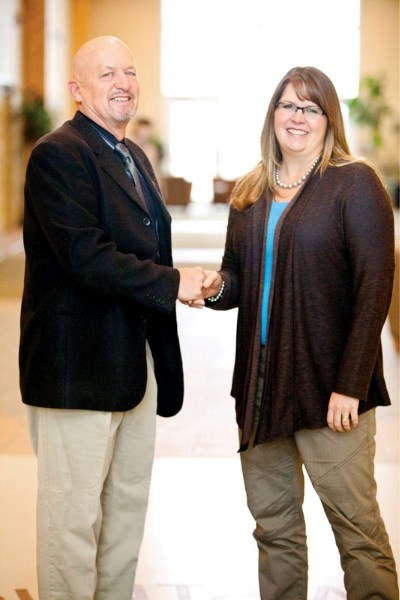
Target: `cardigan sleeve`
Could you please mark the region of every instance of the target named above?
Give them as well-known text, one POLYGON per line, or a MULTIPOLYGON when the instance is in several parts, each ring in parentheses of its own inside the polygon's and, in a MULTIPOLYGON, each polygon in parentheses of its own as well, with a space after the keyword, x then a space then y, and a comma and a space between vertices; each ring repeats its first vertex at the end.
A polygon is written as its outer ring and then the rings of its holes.
POLYGON ((394 270, 394 233, 393 212, 390 201, 379 179, 372 169, 364 165, 359 165, 342 206, 342 224, 345 246, 352 271, 352 305, 353 309, 346 343, 343 349, 337 373, 336 385, 334 391, 365 401, 368 395, 368 391, 377 357, 380 350, 380 336, 389 308, 392 290, 394 270))
POLYGON ((226 310, 237 307, 239 302, 240 278, 239 266, 238 241, 240 216, 240 212, 231 207, 229 213, 225 246, 221 267, 219 272, 225 284, 224 294, 218 302, 207 304, 207 307, 217 310, 226 310))

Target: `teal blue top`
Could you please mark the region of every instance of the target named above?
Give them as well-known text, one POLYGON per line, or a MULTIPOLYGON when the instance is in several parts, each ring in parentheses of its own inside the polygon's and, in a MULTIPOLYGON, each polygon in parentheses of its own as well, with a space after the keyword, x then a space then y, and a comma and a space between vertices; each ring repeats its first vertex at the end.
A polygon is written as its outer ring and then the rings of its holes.
POLYGON ((266 236, 264 281, 262 302, 261 325, 261 344, 266 345, 268 323, 269 294, 270 292, 272 271, 273 257, 273 246, 275 230, 280 217, 288 205, 288 202, 279 202, 273 201, 272 203, 267 225, 266 236))

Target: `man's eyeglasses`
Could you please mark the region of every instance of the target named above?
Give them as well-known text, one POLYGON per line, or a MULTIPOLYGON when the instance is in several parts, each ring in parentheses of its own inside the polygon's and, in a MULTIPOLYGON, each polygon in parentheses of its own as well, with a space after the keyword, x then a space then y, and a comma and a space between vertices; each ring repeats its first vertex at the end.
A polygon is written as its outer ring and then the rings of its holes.
POLYGON ((319 107, 314 105, 312 106, 300 107, 293 103, 289 102, 277 102, 276 108, 281 110, 282 113, 290 115, 296 114, 298 110, 301 110, 306 118, 314 119, 325 114, 323 110, 319 107))

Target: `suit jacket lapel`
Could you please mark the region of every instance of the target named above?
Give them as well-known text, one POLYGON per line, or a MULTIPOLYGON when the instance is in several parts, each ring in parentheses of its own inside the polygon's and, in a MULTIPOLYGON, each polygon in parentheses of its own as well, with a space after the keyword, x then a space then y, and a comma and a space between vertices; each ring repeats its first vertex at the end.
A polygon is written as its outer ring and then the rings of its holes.
POLYGON ((133 158, 138 169, 139 169, 142 176, 146 180, 147 187, 153 198, 153 199, 158 205, 160 209, 160 213, 169 221, 171 220, 169 213, 166 208, 164 200, 162 196, 156 179, 154 173, 150 174, 148 168, 144 162, 142 156, 137 150, 134 144, 127 140, 127 144, 133 158))
POLYGON ((72 125, 79 130, 87 143, 98 158, 101 167, 131 199, 139 205, 148 214, 148 210, 145 201, 137 192, 134 185, 129 179, 125 172, 121 161, 96 130, 90 123, 90 121, 78 111, 72 120, 72 125))

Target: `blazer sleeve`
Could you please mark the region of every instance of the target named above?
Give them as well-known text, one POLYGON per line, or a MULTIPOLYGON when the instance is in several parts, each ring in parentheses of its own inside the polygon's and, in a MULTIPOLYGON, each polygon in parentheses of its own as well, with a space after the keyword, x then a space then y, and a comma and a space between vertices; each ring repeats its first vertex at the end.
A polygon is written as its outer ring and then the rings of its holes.
MULTIPOLYGON (((128 299, 169 314, 175 306, 179 284, 179 272, 169 266, 156 264, 156 236, 143 226, 145 222, 139 208, 115 185, 104 190, 104 174, 92 149, 76 136, 70 140, 51 135, 38 143, 33 150, 28 164, 25 188, 25 210, 29 212, 43 233, 61 269, 90 292, 128 299), (132 240, 130 249, 122 248, 113 235, 116 227, 124 240, 132 240), (119 212, 112 214, 111 205, 119 212)), ((29 223, 26 227, 26 236, 29 232, 29 223)))

